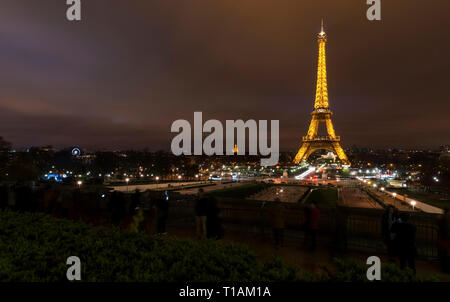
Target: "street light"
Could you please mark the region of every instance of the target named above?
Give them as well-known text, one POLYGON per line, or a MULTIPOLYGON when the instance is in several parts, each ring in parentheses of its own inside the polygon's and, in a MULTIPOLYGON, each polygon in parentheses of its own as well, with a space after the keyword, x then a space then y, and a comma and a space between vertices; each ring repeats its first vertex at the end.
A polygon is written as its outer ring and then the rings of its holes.
POLYGON ((397 193, 393 192, 395 193, 392 193, 392 195, 394 199, 394 206, 397 204, 396 199, 397 193))
POLYGON ((82 184, 82 182, 83 181, 79 180, 77 182, 78 187, 80 188, 82 184))
POLYGON ((380 190, 383 191, 386 189, 383 187, 381 187, 380 190))
POLYGON ((413 210, 414 212, 414 208, 416 204, 416 201, 412 200, 411 202, 412 208, 413 206, 413 210))
POLYGON ((128 194, 129 190, 128 184, 130 179, 128 178, 126 178, 125 181, 127 185, 127 192, 128 194))

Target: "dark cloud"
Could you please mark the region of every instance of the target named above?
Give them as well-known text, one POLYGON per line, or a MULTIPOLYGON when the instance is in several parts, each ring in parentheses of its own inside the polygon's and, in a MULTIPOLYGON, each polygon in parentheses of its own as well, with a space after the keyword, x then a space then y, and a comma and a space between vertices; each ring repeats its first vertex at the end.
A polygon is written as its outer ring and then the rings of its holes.
POLYGON ((169 148, 171 139, 170 126, 175 119, 192 119, 194 110, 203 111, 205 119, 280 119, 280 145, 282 149, 296 149, 307 129, 314 99, 317 56, 316 36, 321 18, 325 18, 328 41, 327 56, 329 93, 336 131, 342 137, 344 146, 357 145, 377 147, 430 147, 450 143, 449 103, 447 90, 450 64, 450 29, 447 16, 450 6, 449 0, 410 0, 382 1, 382 22, 370 22, 365 19, 365 1, 356 0, 298 1, 287 0, 221 1, 83 0, 82 22, 72 23, 65 21, 65 0, 2 0, 0 14, 0 134, 13 142, 16 147, 49 144, 58 146, 79 145, 95 148, 169 148))

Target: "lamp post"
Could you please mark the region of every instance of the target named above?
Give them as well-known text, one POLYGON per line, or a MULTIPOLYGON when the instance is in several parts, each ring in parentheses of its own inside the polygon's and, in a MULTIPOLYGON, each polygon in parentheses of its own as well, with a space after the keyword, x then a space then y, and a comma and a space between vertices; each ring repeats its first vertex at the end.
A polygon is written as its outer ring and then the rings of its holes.
POLYGON ((156 176, 155 178, 157 182, 156 184, 156 188, 158 188, 159 180, 159 176, 156 176))
POLYGON ((412 200, 411 203, 413 210, 413 212, 416 204, 416 201, 412 200))
POLYGON ((82 184, 82 181, 80 180, 77 181, 78 188, 80 188, 82 184))
POLYGON ((125 179, 125 180, 127 187, 127 193, 129 193, 129 188, 128 184, 130 179, 128 178, 125 179))
POLYGON ((392 195, 393 195, 394 201, 394 207, 396 204, 396 197, 397 193, 394 192, 392 195))

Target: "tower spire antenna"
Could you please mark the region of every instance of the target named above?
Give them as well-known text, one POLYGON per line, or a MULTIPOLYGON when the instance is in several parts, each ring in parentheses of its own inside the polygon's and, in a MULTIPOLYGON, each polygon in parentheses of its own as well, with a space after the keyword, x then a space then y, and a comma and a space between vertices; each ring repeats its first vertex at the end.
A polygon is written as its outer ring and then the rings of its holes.
POLYGON ((325 38, 326 35, 324 29, 324 22, 322 17, 321 22, 321 30, 319 34, 318 35, 319 39, 325 38))

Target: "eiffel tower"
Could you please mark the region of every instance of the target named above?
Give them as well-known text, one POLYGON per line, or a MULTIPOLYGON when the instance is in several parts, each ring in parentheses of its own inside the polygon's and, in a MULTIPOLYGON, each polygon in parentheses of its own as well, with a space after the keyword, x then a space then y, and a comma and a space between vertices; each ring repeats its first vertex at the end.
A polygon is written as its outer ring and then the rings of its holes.
POLYGON ((340 137, 335 135, 335 131, 331 119, 332 112, 329 108, 326 71, 326 64, 325 47, 327 39, 322 20, 321 31, 318 35, 319 53, 316 94, 314 108, 313 112, 311 114, 312 118, 307 135, 302 138, 303 143, 294 160, 296 164, 306 160, 314 151, 322 149, 335 153, 343 165, 350 165, 350 163, 340 144, 340 137), (323 122, 325 123, 328 135, 324 136, 319 136, 318 134, 319 124, 323 122))

